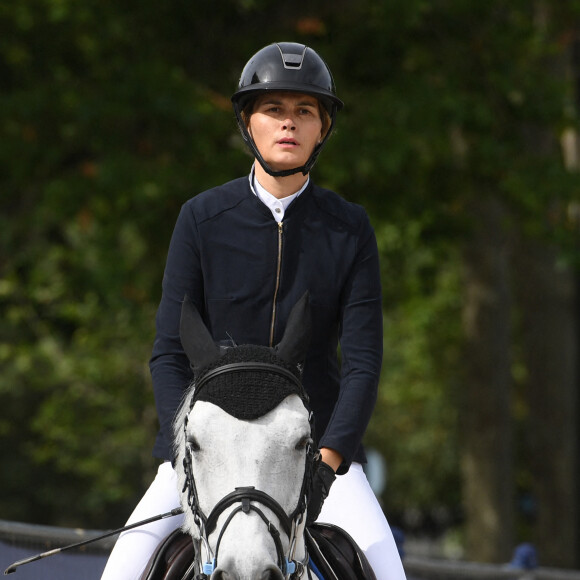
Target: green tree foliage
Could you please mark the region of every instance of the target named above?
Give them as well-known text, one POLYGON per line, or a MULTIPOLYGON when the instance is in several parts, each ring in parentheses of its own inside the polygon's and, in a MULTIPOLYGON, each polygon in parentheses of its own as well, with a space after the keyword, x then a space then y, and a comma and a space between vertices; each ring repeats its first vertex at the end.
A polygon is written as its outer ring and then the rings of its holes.
POLYGON ((382 254, 385 324, 385 361, 380 397, 367 440, 387 457, 390 479, 383 500, 387 512, 399 515, 410 508, 458 510, 461 495, 457 425, 461 378, 461 248, 471 228, 470 199, 492 195, 506 203, 509 229, 550 239, 570 261, 575 256, 577 229, 566 209, 578 195, 577 177, 565 169, 556 141, 563 128, 578 128, 569 82, 551 64, 569 48, 578 1, 557 4, 543 20, 530 2, 349 0, 283 3, 266 0, 223 0, 214 3, 84 0, 24 0, 0 5, 0 392, 3 477, 0 510, 3 518, 91 526, 118 526, 151 478, 155 465, 150 453, 156 422, 147 366, 167 244, 181 203, 201 190, 247 172, 250 163, 235 127, 228 98, 249 55, 270 41, 295 39, 316 47, 331 65, 344 107, 335 133, 314 172, 316 181, 369 208, 382 254), (556 146, 539 153, 536 134, 548 130, 556 146))
MULTIPOLYGON (((389 514, 405 505, 426 512, 443 502, 446 507, 460 507, 458 413, 467 377, 461 343, 462 275, 461 252, 479 218, 471 209, 475 200, 497 198, 505 207, 506 239, 533 237, 557 246, 560 259, 576 265, 578 233, 573 208, 579 194, 577 175, 564 165, 558 140, 564 128, 578 129, 570 72, 565 69, 579 4, 570 2, 556 6, 525 2, 436 2, 384 3, 365 1, 350 4, 333 29, 338 42, 333 62, 343 63, 338 80, 347 104, 331 149, 339 164, 322 164, 319 170, 334 188, 353 199, 363 201, 375 218, 383 257, 383 280, 386 318, 386 349, 380 405, 368 437, 386 450, 392 481, 383 498, 389 514)), ((525 464, 518 478, 530 477, 525 464)))
POLYGON ((41 522, 114 524, 123 519, 113 507, 128 510, 152 472, 150 453, 156 423, 146 364, 153 340, 153 324, 165 254, 174 221, 182 201, 227 176, 223 168, 248 163, 235 140, 227 100, 177 65, 159 56, 134 17, 145 21, 150 30, 163 15, 146 14, 121 4, 102 13, 102 5, 36 1, 4 8, 3 21, 14 34, 4 40, 2 123, 1 273, 0 298, 2 307, 0 395, 2 406, 3 459, 15 467, 2 495, 2 516, 41 522), (24 486, 30 486, 24 502, 21 498, 24 486))

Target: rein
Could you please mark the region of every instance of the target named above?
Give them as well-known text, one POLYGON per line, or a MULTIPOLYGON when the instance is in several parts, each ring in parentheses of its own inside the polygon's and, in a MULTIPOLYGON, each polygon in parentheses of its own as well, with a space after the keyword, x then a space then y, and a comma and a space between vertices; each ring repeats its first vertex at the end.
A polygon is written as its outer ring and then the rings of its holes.
MULTIPOLYGON (((317 458, 317 453, 312 442, 307 446, 305 460, 305 470, 297 506, 291 514, 287 514, 277 501, 268 494, 253 487, 240 487, 223 497, 214 507, 208 517, 202 512, 199 502, 192 465, 192 451, 187 442, 188 415, 186 415, 183 426, 186 444, 186 448, 183 463, 186 479, 182 492, 187 492, 187 502, 200 533, 200 537, 207 554, 207 560, 203 565, 196 554, 197 565, 202 573, 195 578, 208 579, 216 568, 219 549, 225 531, 235 516, 240 513, 247 514, 253 511, 260 517, 265 524, 274 542, 278 558, 278 565, 284 577, 293 580, 299 578, 307 567, 308 554, 303 562, 294 561, 294 553, 296 545, 296 531, 305 516, 314 463, 317 458), (213 554, 209 544, 209 536, 216 528, 219 517, 227 508, 240 503, 229 515, 218 535, 215 554, 213 554), (255 504, 261 505, 271 510, 279 520, 281 526, 289 541, 288 555, 284 554, 279 530, 255 504)), ((299 378, 290 371, 282 367, 271 363, 253 362, 235 362, 212 369, 195 384, 189 407, 190 412, 199 396, 200 390, 213 379, 226 373, 241 371, 260 371, 277 374, 299 387, 299 396, 308 410, 308 397, 299 378)), ((314 423, 313 414, 310 410, 309 417, 312 437, 314 437, 314 423)))

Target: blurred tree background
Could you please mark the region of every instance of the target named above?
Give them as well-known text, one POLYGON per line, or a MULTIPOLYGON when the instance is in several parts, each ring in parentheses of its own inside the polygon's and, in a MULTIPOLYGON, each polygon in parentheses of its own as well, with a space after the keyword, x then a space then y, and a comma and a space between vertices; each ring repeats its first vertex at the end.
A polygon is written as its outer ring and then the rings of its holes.
POLYGON ((258 48, 278 40, 294 40, 314 46, 328 62, 345 105, 335 133, 313 173, 316 182, 368 207, 383 257, 385 356, 379 401, 367 439, 388 461, 388 482, 381 499, 389 519, 410 533, 455 534, 469 559, 505 563, 518 540, 536 541, 542 566, 580 566, 578 303, 580 203, 578 116, 580 85, 580 1, 477 0, 343 0, 283 3, 266 0, 222 0, 215 2, 128 0, 13 0, 0 4, 0 458, 0 518, 47 524, 115 528, 123 523, 157 468, 150 452, 157 425, 147 365, 166 252, 180 204, 204 189, 247 173, 251 162, 237 132, 229 101, 244 63, 258 48))

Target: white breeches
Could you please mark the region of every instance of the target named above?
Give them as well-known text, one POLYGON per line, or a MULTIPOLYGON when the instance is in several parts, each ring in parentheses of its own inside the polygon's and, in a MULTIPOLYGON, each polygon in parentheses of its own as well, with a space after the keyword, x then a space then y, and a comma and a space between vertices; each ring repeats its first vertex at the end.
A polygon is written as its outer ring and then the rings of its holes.
MULTIPOLYGON (((337 477, 325 502, 318 520, 340 526, 349 533, 365 553, 375 573, 378 580, 405 580, 405 573, 391 531, 360 464, 353 464, 347 474, 337 477)), ((119 537, 106 565, 101 580, 138 580, 154 551, 163 539, 182 524, 183 516, 175 516, 122 533, 119 537)), ((161 463, 156 477, 128 520, 129 524, 170 511, 179 506, 179 500, 176 475, 170 463, 161 463)))
MULTIPOLYGON (((183 516, 179 515, 124 532, 119 537, 109 558, 102 576, 100 580, 138 580, 143 572, 151 556, 162 540, 183 523, 183 516)), ((170 462, 166 462, 160 465, 156 476, 149 488, 127 521, 127 525, 170 511, 179 506, 177 478, 170 462)))
POLYGON ((331 523, 343 528, 355 541, 365 554, 378 580, 405 580, 405 574, 401 561, 391 530, 375 495, 371 488, 361 465, 353 462, 347 474, 337 477, 330 490, 329 496, 325 501, 317 521, 331 523))

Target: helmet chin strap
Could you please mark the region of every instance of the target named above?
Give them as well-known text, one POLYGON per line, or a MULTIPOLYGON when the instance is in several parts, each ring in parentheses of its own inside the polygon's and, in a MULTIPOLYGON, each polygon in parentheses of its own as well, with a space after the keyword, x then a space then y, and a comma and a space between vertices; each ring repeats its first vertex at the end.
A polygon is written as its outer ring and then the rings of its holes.
POLYGON ((300 173, 307 175, 309 171, 303 166, 291 169, 285 170, 273 170, 262 158, 256 158, 266 173, 274 177, 284 177, 300 173))
POLYGON ((306 175, 309 173, 317 158, 320 150, 320 144, 316 146, 307 163, 302 166, 285 170, 274 170, 263 158, 255 146, 250 145, 257 160, 258 161, 266 173, 274 177, 284 177, 300 173, 306 175))

